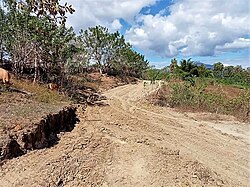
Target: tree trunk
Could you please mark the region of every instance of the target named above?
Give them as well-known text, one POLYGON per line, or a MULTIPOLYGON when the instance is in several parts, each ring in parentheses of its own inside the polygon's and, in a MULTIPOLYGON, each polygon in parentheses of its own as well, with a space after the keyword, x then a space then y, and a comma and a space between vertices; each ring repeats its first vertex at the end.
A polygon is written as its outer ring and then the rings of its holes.
POLYGON ((102 68, 99 68, 99 72, 102 76, 103 71, 102 73, 102 68))
POLYGON ((36 82, 38 75, 38 69, 37 58, 35 55, 35 62, 34 66, 35 70, 33 82, 34 84, 36 82))

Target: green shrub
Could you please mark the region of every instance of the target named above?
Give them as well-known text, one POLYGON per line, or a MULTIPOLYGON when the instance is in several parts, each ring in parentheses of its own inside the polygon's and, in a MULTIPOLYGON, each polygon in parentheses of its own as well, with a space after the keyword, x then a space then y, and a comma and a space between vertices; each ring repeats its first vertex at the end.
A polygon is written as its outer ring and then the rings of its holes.
POLYGON ((221 92, 222 93, 207 92, 205 91, 206 83, 202 82, 203 81, 196 80, 194 87, 191 83, 187 82, 175 83, 169 85, 171 89, 170 94, 164 97, 159 97, 159 99, 165 99, 163 103, 167 103, 169 106, 174 107, 183 108, 187 109, 188 108, 206 111, 210 112, 214 112, 224 114, 228 114, 236 116, 247 121, 250 121, 250 89, 245 89, 239 97, 231 98, 227 97, 225 93, 221 92))

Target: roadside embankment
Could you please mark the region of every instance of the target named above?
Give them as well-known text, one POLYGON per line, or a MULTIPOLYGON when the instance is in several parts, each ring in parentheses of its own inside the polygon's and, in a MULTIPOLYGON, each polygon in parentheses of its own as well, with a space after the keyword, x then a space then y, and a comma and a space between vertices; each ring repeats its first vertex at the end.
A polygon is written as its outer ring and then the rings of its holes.
POLYGON ((5 139, 4 142, 1 142, 0 149, 0 161, 5 159, 9 159, 15 157, 25 154, 29 150, 39 149, 49 147, 54 144, 58 141, 58 133, 65 131, 71 131, 74 127, 77 121, 76 110, 76 106, 70 106, 64 108, 57 113, 50 114, 40 120, 40 122, 33 124, 31 129, 27 129, 23 131, 20 131, 15 134, 9 134, 5 135, 5 139))

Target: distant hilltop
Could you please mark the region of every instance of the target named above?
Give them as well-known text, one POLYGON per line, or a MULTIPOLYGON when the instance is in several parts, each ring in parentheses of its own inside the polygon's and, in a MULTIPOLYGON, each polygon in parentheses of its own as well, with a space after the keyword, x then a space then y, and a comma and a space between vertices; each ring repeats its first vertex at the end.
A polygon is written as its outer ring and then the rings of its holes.
POLYGON ((204 64, 207 69, 211 69, 212 70, 213 69, 213 65, 209 64, 202 63, 198 61, 195 61, 197 62, 193 62, 198 66, 200 66, 204 64))

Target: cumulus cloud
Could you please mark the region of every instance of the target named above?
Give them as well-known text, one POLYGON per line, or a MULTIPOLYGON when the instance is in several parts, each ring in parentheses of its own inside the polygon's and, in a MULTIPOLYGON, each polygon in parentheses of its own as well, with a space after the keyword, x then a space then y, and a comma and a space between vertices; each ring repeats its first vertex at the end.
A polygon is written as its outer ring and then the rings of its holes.
POLYGON ((66 2, 72 5, 76 11, 73 15, 68 15, 67 25, 73 27, 77 33, 81 29, 85 30, 89 27, 95 26, 100 24, 101 25, 110 28, 111 30, 120 29, 122 25, 120 24, 119 19, 122 19, 128 22, 133 22, 134 18, 140 11, 143 7, 148 6, 155 4, 157 0, 142 0, 144 1, 136 0, 80 0, 62 0, 61 3, 63 4, 66 2))
POLYGON ((198 0, 178 0, 168 8, 170 13, 169 15, 164 15, 161 10, 160 13, 155 15, 144 15, 142 14, 136 17, 135 24, 130 29, 126 31, 126 39, 136 47, 149 53, 156 53, 166 57, 172 57, 179 54, 185 56, 197 55, 202 56, 212 56, 218 51, 247 48, 249 47, 249 39, 244 39, 244 37, 250 33, 250 26, 249 22, 250 18, 249 9, 249 0, 232 1, 224 0, 217 1, 215 0, 206 0, 202 1, 198 0))
POLYGON ((112 31, 116 31, 121 29, 122 27, 122 25, 118 19, 116 19, 111 23, 111 27, 110 30, 112 31))
POLYGON ((240 38, 238 39, 237 39, 230 43, 226 43, 223 45, 218 46, 215 48, 219 51, 239 51, 237 50, 242 49, 249 48, 250 50, 250 39, 240 38))
POLYGON ((68 15, 67 26, 73 26, 76 32, 82 29, 86 29, 92 26, 101 25, 109 28, 112 32, 118 30, 125 30, 125 39, 147 56, 168 57, 173 57, 178 55, 185 56, 212 56, 224 52, 241 50, 246 48, 250 48, 249 40, 250 26, 249 22, 250 18, 249 10, 250 0, 238 0, 233 1, 223 0, 173 0, 171 5, 167 7, 163 7, 156 15, 149 14, 159 2, 164 0, 61 0, 62 5, 66 2, 73 5, 76 11, 73 15, 68 15), (123 26, 124 21, 128 24, 123 26))

